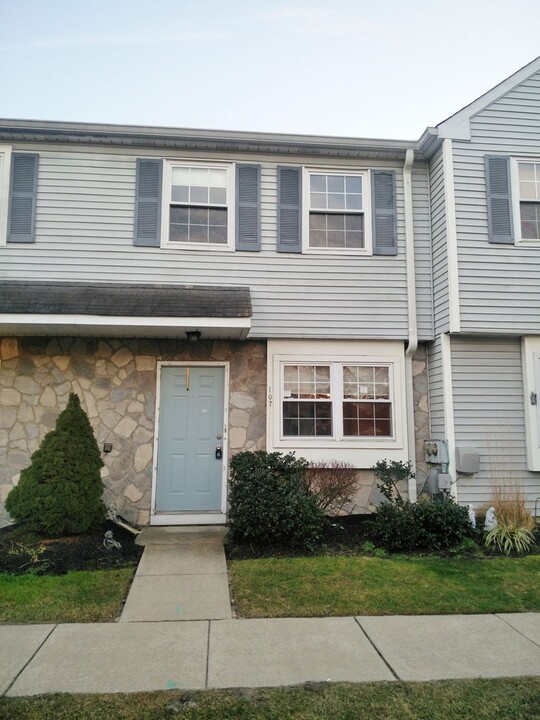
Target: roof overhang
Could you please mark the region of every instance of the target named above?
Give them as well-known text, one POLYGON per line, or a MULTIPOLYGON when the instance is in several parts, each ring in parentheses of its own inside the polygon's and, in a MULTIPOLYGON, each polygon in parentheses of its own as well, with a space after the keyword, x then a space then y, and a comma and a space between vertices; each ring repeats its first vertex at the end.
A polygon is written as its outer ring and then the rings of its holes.
POLYGON ((419 150, 418 142, 405 140, 342 137, 256 132, 187 129, 164 127, 139 126, 10 119, 0 119, 0 142, 28 142, 88 144, 159 149, 184 149, 188 150, 311 156, 350 157, 364 157, 386 159, 404 159, 407 149, 419 150))
POLYGON ((153 337, 186 339, 186 332, 199 331, 202 339, 247 339, 251 325, 251 304, 248 287, 185 286, 171 285, 142 285, 63 283, 9 281, 0 283, 0 334, 7 336, 54 336, 153 337))

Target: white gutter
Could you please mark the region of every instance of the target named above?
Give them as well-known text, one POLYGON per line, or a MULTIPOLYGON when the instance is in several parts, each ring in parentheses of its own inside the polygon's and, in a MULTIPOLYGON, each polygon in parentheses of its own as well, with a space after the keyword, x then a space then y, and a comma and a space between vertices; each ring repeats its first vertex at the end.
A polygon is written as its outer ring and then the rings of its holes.
MULTIPOLYGON (((414 151, 408 148, 403 169, 405 237, 407 294, 408 320, 409 338, 405 354, 407 425, 408 454, 412 464, 413 471, 416 471, 416 453, 414 403, 412 358, 418 347, 418 336, 416 302, 415 260, 412 188, 412 169, 414 161, 414 151)), ((409 499, 413 502, 417 500, 416 483, 414 478, 409 481, 408 491, 409 499)))

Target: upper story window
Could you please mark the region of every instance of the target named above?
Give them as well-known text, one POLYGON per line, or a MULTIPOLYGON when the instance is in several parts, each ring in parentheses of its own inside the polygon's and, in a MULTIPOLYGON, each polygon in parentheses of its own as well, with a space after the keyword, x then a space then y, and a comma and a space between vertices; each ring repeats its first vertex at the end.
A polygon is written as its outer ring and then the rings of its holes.
POLYGON ((349 254, 371 252, 369 226, 369 185, 367 172, 346 173, 342 172, 327 172, 306 169, 305 173, 304 218, 304 225, 307 229, 304 233, 304 251, 345 251, 349 254))
POLYGON ((171 161, 165 164, 164 173, 164 215, 162 244, 173 246, 186 246, 197 248, 233 249, 233 214, 233 173, 231 165, 207 164, 171 161))
POLYGON ((518 161, 519 201, 519 209, 521 232, 521 240, 540 240, 540 162, 524 162, 518 161))

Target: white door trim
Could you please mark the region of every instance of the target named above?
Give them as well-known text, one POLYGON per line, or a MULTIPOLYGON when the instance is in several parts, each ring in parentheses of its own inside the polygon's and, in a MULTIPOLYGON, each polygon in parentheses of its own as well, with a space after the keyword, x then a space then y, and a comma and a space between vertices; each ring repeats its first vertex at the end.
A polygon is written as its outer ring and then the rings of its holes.
POLYGON ((156 403, 154 429, 154 437, 150 525, 175 525, 226 524, 227 492, 228 444, 229 375, 230 364, 226 361, 157 361, 156 403), (184 512, 174 513, 156 513, 157 466, 158 454, 160 407, 161 379, 161 372, 163 367, 181 367, 179 366, 200 367, 224 367, 224 411, 223 415, 224 421, 223 435, 222 482, 221 513, 188 513, 184 512))

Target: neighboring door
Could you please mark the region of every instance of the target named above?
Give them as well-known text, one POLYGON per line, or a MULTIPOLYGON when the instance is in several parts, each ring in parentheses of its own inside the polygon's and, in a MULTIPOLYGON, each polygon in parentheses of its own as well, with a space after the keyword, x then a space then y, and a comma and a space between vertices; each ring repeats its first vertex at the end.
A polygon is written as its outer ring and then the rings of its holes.
POLYGON ((190 513, 221 512, 223 472, 224 392, 224 367, 207 366, 164 366, 161 370, 155 513, 190 513))
POLYGON ((540 448, 540 354, 533 354, 534 362, 534 396, 529 399, 536 404, 536 408, 537 422, 536 427, 537 429, 536 446, 540 448))

